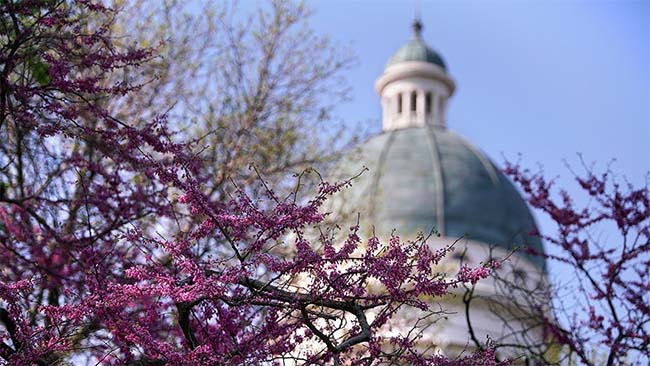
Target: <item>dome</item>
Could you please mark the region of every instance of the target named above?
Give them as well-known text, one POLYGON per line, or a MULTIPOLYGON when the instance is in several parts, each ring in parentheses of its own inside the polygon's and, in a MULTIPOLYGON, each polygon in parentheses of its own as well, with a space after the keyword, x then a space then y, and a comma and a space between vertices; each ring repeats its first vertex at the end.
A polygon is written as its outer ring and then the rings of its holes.
POLYGON ((427 45, 421 38, 421 33, 423 25, 417 18, 412 25, 413 33, 413 38, 399 49, 389 60, 386 66, 387 67, 403 62, 416 61, 425 62, 439 66, 446 71, 446 66, 441 56, 427 45))
POLYGON ((389 60, 386 67, 388 67, 401 62, 412 61, 419 61, 429 63, 440 66, 444 70, 446 71, 446 66, 441 56, 427 45, 424 41, 419 38, 414 38, 400 48, 389 60))
MULTIPOLYGON (((373 224, 376 236, 389 236, 394 229, 399 236, 408 237, 420 231, 427 233, 435 227, 443 236, 454 238, 462 237, 500 247, 506 250, 528 247, 537 251, 542 251, 542 243, 538 237, 529 235, 532 230, 536 230, 536 224, 525 202, 508 178, 483 154, 461 137, 443 128, 427 126, 387 131, 372 138, 362 145, 343 162, 341 171, 348 177, 358 173, 364 166, 370 169, 353 182, 352 187, 341 192, 344 207, 361 213, 362 223, 373 224)), ((519 251, 522 255, 539 268, 544 269, 543 257, 527 255, 525 251, 519 251)))

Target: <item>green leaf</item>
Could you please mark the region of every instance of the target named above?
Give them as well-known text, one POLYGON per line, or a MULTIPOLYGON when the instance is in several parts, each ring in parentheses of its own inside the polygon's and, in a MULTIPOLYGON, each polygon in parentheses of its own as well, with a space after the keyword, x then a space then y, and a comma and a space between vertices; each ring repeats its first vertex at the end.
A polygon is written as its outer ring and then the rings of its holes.
POLYGON ((37 59, 31 63, 31 71, 34 78, 39 84, 43 85, 47 85, 50 83, 49 66, 40 59, 37 59))

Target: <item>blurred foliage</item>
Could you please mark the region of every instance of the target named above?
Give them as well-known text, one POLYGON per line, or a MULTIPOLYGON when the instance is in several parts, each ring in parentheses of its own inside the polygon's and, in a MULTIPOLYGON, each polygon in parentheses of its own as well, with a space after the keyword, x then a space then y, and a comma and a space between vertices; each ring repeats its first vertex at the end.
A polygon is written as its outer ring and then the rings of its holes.
POLYGON ((308 168, 325 169, 344 148, 353 144, 358 137, 332 115, 333 106, 348 100, 348 88, 341 74, 354 63, 354 57, 324 37, 314 33, 309 26, 311 12, 304 4, 287 1, 271 1, 248 13, 242 11, 236 2, 192 1, 116 0, 113 6, 123 9, 112 31, 123 47, 157 47, 160 56, 138 71, 138 75, 124 75, 142 84, 142 90, 113 103, 110 107, 112 113, 122 119, 147 121, 164 112, 169 122, 186 138, 194 139, 196 151, 211 171, 210 194, 217 198, 226 199, 234 184, 248 188, 252 195, 259 186, 259 175, 272 182, 276 190, 290 189, 296 182, 287 178, 308 168), (257 169, 249 169, 252 163, 257 169))

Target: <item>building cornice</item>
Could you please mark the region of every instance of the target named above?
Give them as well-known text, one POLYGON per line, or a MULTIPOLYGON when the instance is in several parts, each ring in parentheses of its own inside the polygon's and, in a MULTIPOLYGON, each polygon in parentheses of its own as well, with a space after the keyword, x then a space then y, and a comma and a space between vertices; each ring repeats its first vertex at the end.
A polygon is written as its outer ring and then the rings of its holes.
POLYGON ((381 95, 384 88, 390 83, 401 79, 412 78, 423 78, 437 80, 443 83, 449 90, 449 97, 454 93, 456 87, 455 82, 440 66, 426 62, 416 61, 407 61, 387 67, 382 75, 375 81, 375 89, 378 94, 381 95))

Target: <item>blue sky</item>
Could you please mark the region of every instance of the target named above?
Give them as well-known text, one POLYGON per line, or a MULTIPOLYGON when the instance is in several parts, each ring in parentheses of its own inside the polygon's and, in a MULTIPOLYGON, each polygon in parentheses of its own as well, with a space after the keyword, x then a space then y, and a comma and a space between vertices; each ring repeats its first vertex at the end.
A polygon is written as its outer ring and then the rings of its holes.
MULTIPOLYGON (((566 164, 581 172, 579 152, 587 164, 595 163, 595 172, 601 172, 614 160, 612 167, 619 181, 626 179, 639 186, 644 184, 650 168, 650 0, 585 1, 571 0, 320 0, 306 2, 314 12, 310 23, 317 34, 329 36, 337 45, 351 49, 358 58, 358 65, 345 73, 346 78, 352 88, 352 101, 338 107, 335 113, 354 129, 365 120, 375 134, 381 131, 381 109, 373 85, 391 55, 411 37, 410 25, 418 2, 424 27, 423 38, 442 55, 458 87, 448 107, 448 127, 471 141, 502 167, 505 160, 521 160, 522 165, 535 169, 542 166, 548 177, 553 177, 574 196, 578 192, 566 164)), ((543 216, 535 215, 544 233, 554 231, 550 221, 543 216)), ((255 8, 259 1, 243 1, 243 10, 255 8)))
MULTIPOLYGON (((539 162, 550 175, 569 175, 564 166, 563 158, 578 166, 577 153, 582 153, 587 162, 596 162, 599 167, 616 158, 613 170, 635 182, 641 182, 650 165, 650 1, 592 2, 588 1, 421 1, 421 12, 425 40, 443 56, 459 88, 449 104, 448 127, 465 136, 500 164, 504 156, 514 160, 521 152, 523 164, 535 167, 539 162)), ((347 78, 353 88, 353 101, 339 108, 339 115, 351 123, 370 119, 378 132, 380 128, 380 106, 373 85, 391 54, 410 37, 409 25, 413 18, 415 1, 333 0, 308 2, 315 12, 312 24, 317 32, 330 35, 333 40, 354 50, 360 64, 348 72, 347 78)))
MULTIPOLYGON (((505 159, 517 160, 520 153, 522 165, 535 169, 541 166, 549 177, 557 177, 557 182, 575 196, 577 190, 565 162, 581 172, 579 153, 600 172, 615 158, 612 169, 621 181, 624 177, 638 186, 644 183, 650 167, 650 1, 464 1, 421 1, 420 12, 424 27, 423 38, 443 56, 458 87, 448 109, 448 127, 471 141, 502 167, 505 159)), ((353 101, 338 108, 338 114, 352 126, 357 122, 369 120, 377 134, 380 130, 380 104, 372 86, 391 55, 411 37, 410 27, 415 11, 416 1, 329 0, 307 2, 315 10, 312 25, 318 33, 329 35, 337 43, 351 48, 357 55, 359 64, 346 75, 352 87, 353 101)), ((537 219, 543 232, 553 233, 551 222, 538 214, 537 219)), ((604 228, 605 237, 616 238, 604 228)))

